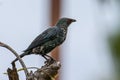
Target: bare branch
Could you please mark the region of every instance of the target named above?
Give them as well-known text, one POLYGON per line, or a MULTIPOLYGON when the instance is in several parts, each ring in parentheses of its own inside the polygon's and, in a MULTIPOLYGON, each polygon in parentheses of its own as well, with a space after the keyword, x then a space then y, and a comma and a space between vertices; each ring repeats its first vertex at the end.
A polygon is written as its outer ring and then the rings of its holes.
POLYGON ((39 69, 33 73, 32 70, 30 74, 32 76, 30 78, 33 80, 55 80, 56 77, 58 73, 59 68, 60 70, 61 65, 59 61, 54 61, 56 60, 52 61, 52 64, 51 61, 49 61, 46 63, 47 64, 43 66, 39 69), (51 64, 50 65, 50 63, 51 63, 51 64), (48 64, 49 64, 49 65, 48 66, 48 64))
MULTIPOLYGON (((1 42, 0 41, 0 46, 7 48, 9 50, 17 57, 23 68, 22 71, 23 69, 26 75, 26 80, 54 80, 55 79, 57 74, 58 74, 58 70, 59 70, 61 66, 60 62, 55 60, 52 58, 51 58, 44 62, 46 64, 40 68, 40 69, 35 67, 31 67, 29 68, 34 68, 38 69, 34 72, 32 71, 29 73, 26 67, 26 66, 22 60, 16 52, 15 50, 14 50, 9 46, 8 45, 1 42)), ((9 80, 19 80, 18 73, 17 69, 16 68, 14 61, 12 64, 12 69, 8 68, 7 73, 8 71, 8 74, 9 80)))
MULTIPOLYGON (((0 42, 0 46, 3 47, 4 47, 11 51, 18 59, 20 63, 24 69, 24 71, 27 78, 29 75, 29 73, 26 67, 26 66, 22 60, 19 56, 17 52, 8 45, 4 43, 0 42)), ((12 65, 14 64, 13 62, 12 65)))

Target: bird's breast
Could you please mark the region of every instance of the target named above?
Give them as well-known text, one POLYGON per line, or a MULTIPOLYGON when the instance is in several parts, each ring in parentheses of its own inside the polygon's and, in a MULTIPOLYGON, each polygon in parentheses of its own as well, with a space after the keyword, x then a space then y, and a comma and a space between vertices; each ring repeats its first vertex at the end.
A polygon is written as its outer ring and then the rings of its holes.
POLYGON ((57 35, 55 39, 54 37, 54 39, 47 42, 40 46, 36 47, 33 49, 32 50, 33 53, 39 54, 43 55, 48 53, 54 49, 56 47, 60 45, 65 41, 66 37, 67 31, 63 30, 60 30, 57 35))

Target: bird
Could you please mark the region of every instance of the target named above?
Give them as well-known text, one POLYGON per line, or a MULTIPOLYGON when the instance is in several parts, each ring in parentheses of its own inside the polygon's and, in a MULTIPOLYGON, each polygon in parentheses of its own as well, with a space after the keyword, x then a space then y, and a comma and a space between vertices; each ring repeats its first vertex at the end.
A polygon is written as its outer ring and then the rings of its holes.
MULTIPOLYGON (((31 44, 30 44, 26 50, 25 49, 21 55, 19 55, 20 57, 21 58, 27 55, 33 54, 37 54, 42 56, 43 57, 47 60, 46 56, 47 57, 51 57, 50 56, 46 55, 53 50, 55 48, 60 45, 64 42, 66 38, 69 25, 73 22, 76 22, 76 20, 74 19, 63 17, 64 18, 60 18, 55 25, 55 26, 49 28, 44 31, 33 40, 31 44)), ((17 57, 13 62, 15 62, 19 59, 17 57)))

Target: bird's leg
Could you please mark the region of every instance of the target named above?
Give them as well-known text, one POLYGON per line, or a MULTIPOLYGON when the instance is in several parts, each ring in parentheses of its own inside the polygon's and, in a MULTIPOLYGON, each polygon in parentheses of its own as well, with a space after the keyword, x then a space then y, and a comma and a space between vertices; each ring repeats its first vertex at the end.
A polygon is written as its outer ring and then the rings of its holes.
POLYGON ((46 63, 50 64, 49 65, 55 62, 56 60, 50 56, 48 55, 44 55, 50 59, 47 59, 46 63))
POLYGON ((47 62, 48 60, 45 56, 46 55, 42 55, 42 57, 44 57, 44 60, 45 58, 47 62))
POLYGON ((54 60, 54 58, 48 55, 44 55, 47 57, 51 60, 54 60))
POLYGON ((42 55, 42 58, 43 56, 46 60, 45 63, 46 65, 50 65, 56 61, 56 60, 51 57, 52 56, 46 55, 42 55), (47 59, 47 57, 48 57, 48 58, 47 59))

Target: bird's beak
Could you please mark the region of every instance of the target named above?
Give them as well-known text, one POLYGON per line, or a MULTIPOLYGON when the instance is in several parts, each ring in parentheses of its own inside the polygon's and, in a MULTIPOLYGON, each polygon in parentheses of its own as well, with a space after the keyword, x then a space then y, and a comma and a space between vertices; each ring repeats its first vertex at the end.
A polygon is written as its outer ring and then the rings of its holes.
POLYGON ((76 20, 74 19, 70 19, 73 21, 71 22, 76 22, 76 20))

